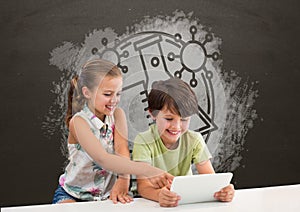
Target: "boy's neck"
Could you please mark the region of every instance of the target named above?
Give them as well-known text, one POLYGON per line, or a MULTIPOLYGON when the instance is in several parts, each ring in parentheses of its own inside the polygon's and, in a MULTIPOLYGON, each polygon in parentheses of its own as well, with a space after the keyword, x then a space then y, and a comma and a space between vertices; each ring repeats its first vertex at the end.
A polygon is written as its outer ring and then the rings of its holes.
POLYGON ((176 149, 179 145, 179 140, 181 139, 178 139, 175 143, 167 144, 164 142, 163 142, 166 148, 170 150, 172 150, 176 149))

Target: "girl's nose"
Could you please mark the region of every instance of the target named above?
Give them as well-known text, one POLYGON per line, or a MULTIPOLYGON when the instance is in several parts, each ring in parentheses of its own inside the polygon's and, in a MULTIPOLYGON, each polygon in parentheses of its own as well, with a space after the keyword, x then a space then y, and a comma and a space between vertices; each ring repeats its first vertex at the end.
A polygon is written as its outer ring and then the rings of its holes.
POLYGON ((117 97, 113 96, 112 97, 110 100, 111 104, 112 103, 116 102, 116 98, 117 97))
POLYGON ((111 99, 110 100, 111 103, 115 103, 118 102, 119 97, 117 95, 113 95, 111 99))

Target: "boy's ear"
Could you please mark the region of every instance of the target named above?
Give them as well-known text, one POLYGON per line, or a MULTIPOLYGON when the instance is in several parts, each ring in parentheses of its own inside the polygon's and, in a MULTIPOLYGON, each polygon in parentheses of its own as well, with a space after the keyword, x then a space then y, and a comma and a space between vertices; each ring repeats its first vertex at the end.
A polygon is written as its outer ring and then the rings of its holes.
POLYGON ((156 119, 151 110, 149 109, 148 111, 152 119, 155 120, 156 119))
POLYGON ((84 96, 84 97, 88 99, 91 98, 91 93, 89 89, 85 86, 83 87, 82 88, 82 93, 84 96))

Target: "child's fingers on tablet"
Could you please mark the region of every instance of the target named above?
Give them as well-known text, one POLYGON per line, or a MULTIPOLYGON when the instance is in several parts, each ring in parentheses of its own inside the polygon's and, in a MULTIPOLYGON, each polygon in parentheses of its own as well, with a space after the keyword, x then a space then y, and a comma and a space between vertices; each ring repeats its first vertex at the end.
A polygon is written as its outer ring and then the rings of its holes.
POLYGON ((233 190, 224 191, 223 189, 220 191, 215 193, 214 197, 219 200, 222 201, 227 202, 232 200, 234 196, 234 190, 232 191, 233 190))

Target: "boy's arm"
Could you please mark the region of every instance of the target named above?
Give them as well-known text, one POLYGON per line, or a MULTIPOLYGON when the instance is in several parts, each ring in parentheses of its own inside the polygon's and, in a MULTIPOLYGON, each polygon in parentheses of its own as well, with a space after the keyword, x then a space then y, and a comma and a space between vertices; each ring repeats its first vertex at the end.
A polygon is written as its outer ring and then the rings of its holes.
POLYGON ((199 174, 211 174, 215 173, 215 172, 210 160, 208 160, 195 164, 195 166, 199 174))
POLYGON ((148 179, 144 178, 145 179, 138 178, 137 181, 137 186, 139 194, 143 197, 147 199, 153 200, 158 202, 160 206, 165 207, 176 207, 180 198, 176 193, 170 191, 170 184, 167 186, 160 188, 154 188, 154 186, 150 183, 148 179))
POLYGON ((138 193, 144 198, 149 199, 155 201, 159 201, 159 193, 161 189, 162 188, 156 188, 151 184, 147 178, 143 177, 137 177, 137 185, 138 193))

